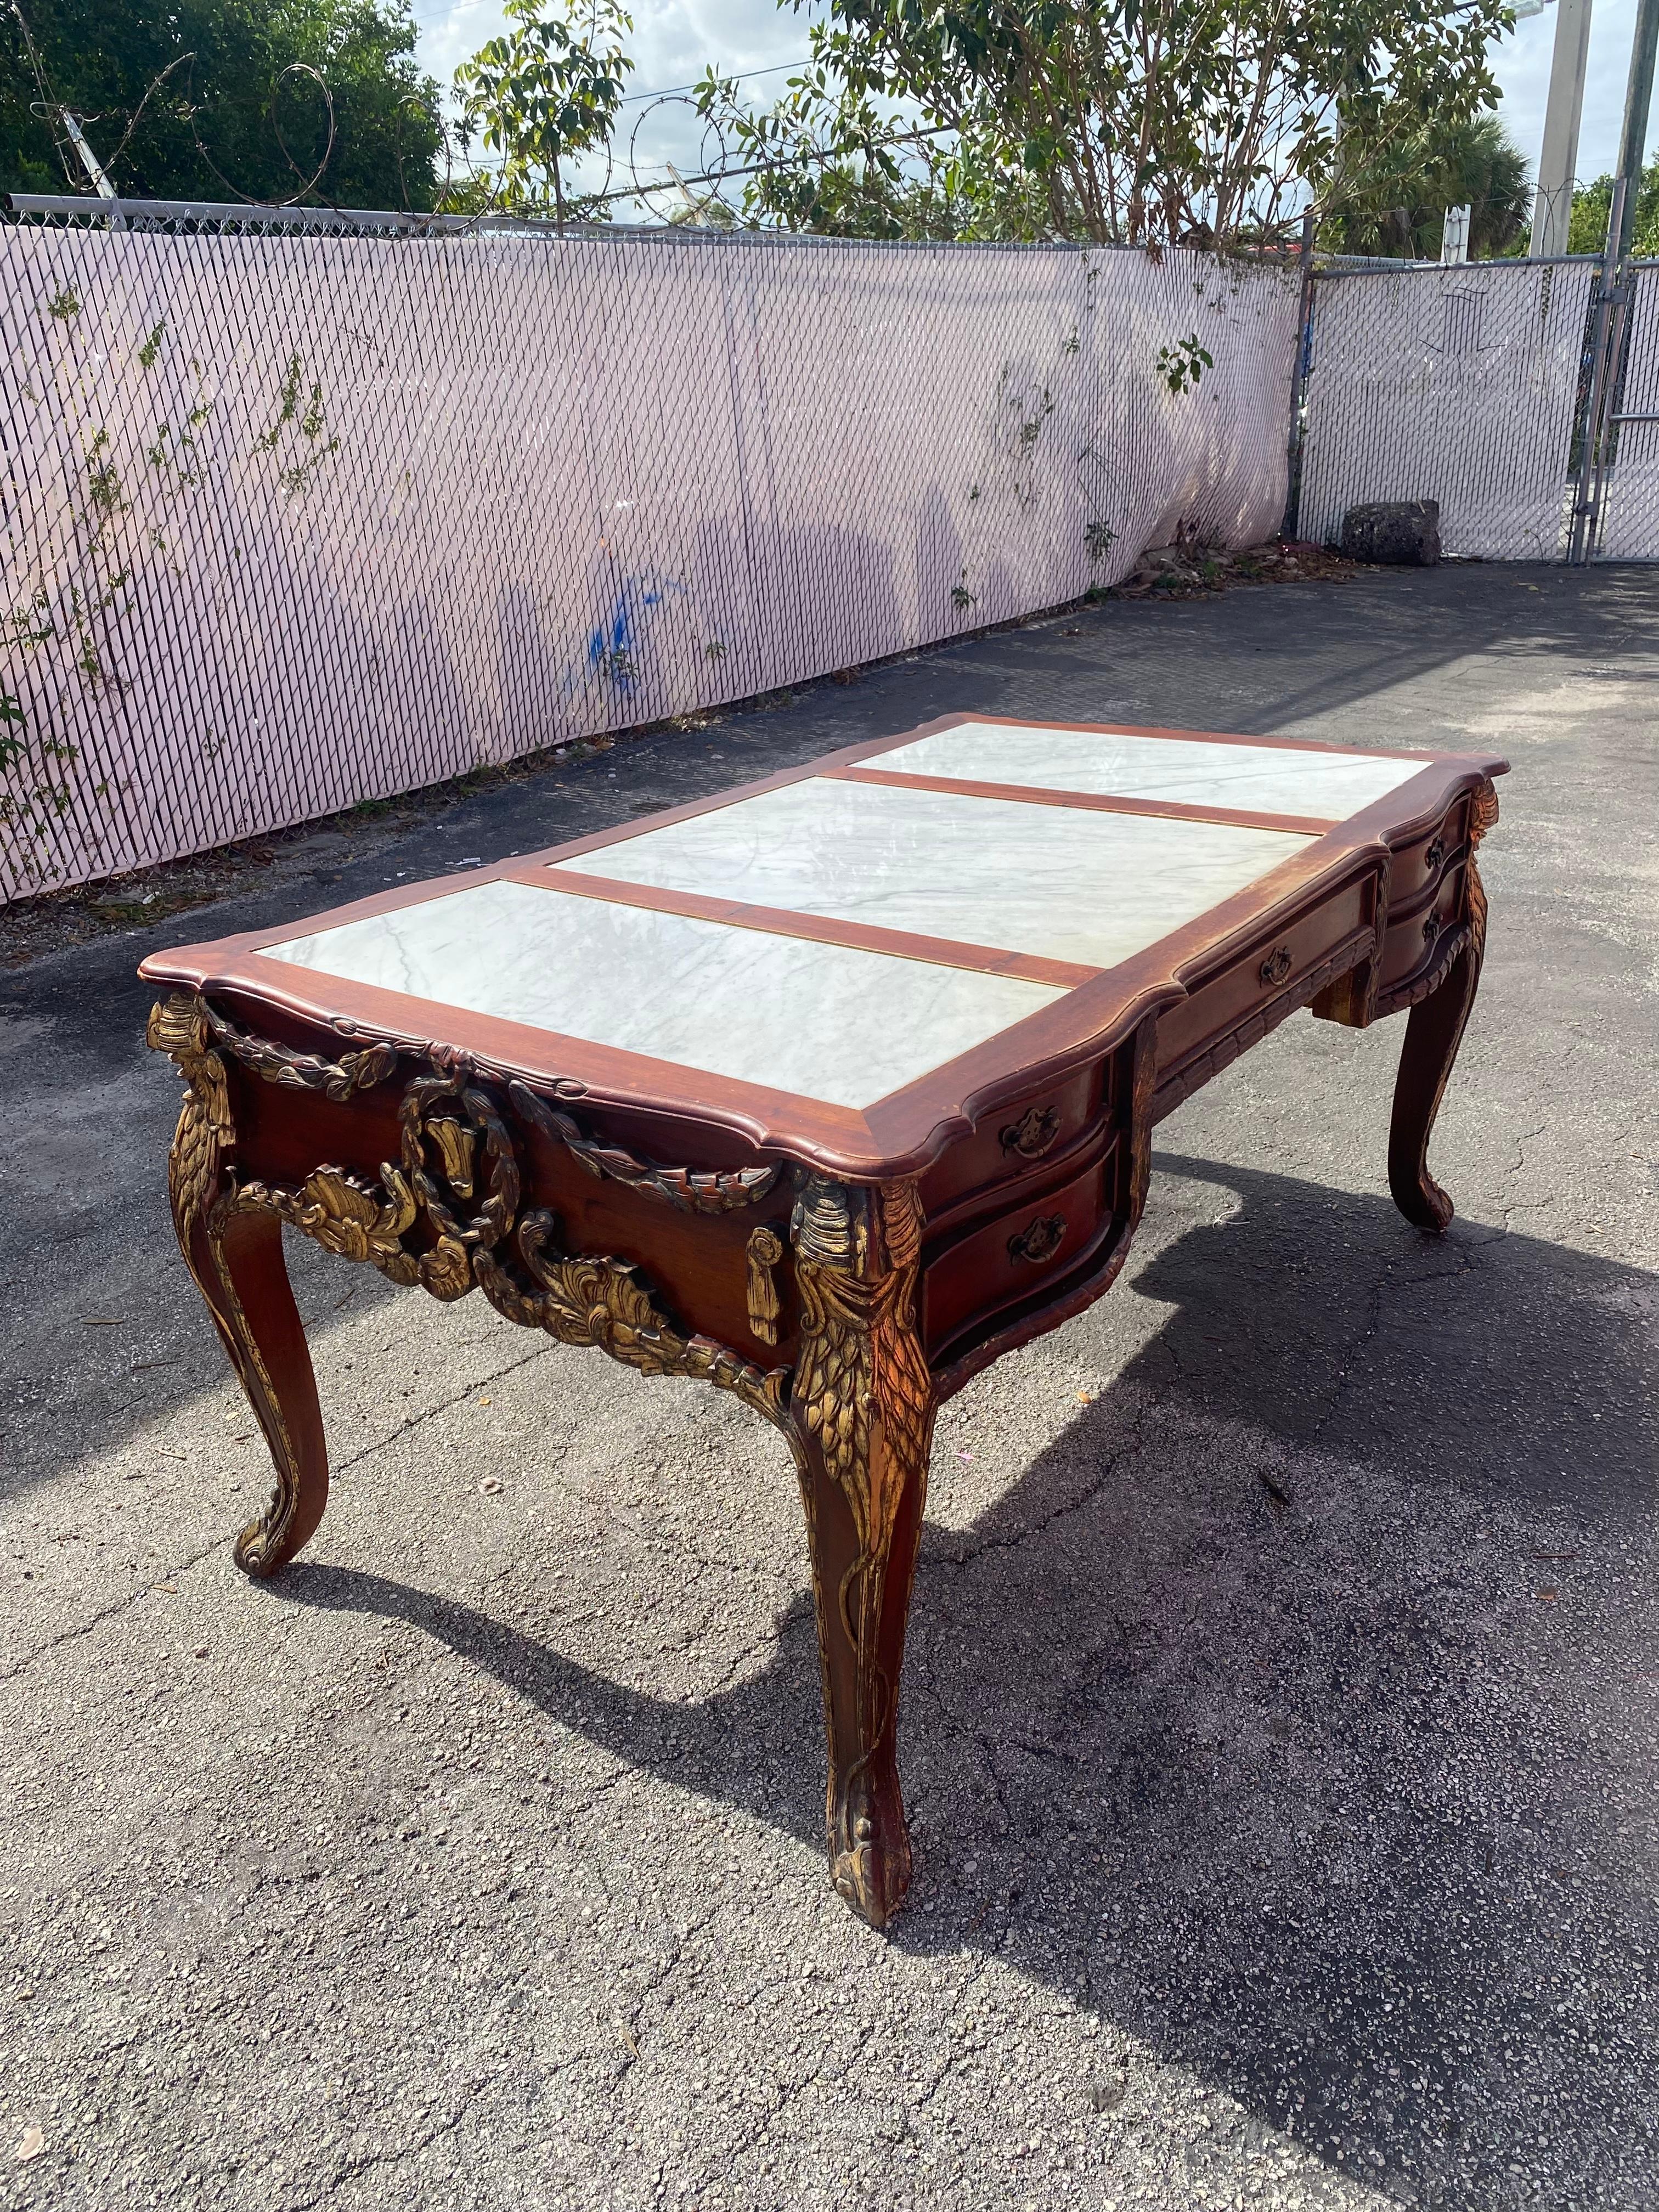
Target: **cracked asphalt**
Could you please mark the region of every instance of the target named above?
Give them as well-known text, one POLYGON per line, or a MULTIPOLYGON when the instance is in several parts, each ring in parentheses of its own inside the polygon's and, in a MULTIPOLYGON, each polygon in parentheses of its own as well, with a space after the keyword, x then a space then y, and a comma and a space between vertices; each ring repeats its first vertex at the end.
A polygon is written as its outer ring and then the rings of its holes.
POLYGON ((484 791, 284 839, 212 907, 143 931, 33 933, 0 982, 3 1488, 0 1494, 0 2203, 42 2208, 1650 2208, 1659 2197, 1659 1637, 1655 1581, 1656 696, 1659 574, 1463 566, 1097 610, 974 640, 697 729, 651 732, 484 791), (143 1051, 137 960, 154 945, 294 917, 409 874, 525 848, 958 707, 1507 752, 1515 764, 1484 859, 1493 918, 1486 980, 1431 1155, 1459 1215, 1443 1243, 1398 1218, 1382 1177, 1398 1023, 1361 1035, 1297 1018, 1162 1125, 1148 1215, 1122 1281, 1097 1308, 979 1377, 941 1419, 903 1690, 901 1754, 918 1850, 912 1905, 886 1937, 854 1922, 827 1885, 818 1687, 799 1504, 781 1445, 732 1400, 517 1334, 478 1300, 445 1309, 301 1245, 292 1253, 337 1465, 331 1511, 305 1559, 266 1587, 236 1574, 228 1542, 268 1483, 252 1425, 173 1245, 163 1188, 175 1079, 143 1051))

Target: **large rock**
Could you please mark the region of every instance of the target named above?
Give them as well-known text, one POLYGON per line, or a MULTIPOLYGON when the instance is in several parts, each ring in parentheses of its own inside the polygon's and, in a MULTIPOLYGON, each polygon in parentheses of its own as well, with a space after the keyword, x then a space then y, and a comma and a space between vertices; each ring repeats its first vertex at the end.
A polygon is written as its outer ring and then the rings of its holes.
POLYGON ((1408 565, 1436 565, 1442 556, 1437 500, 1371 503, 1352 507, 1344 516, 1340 549, 1345 556, 1359 562, 1408 565))

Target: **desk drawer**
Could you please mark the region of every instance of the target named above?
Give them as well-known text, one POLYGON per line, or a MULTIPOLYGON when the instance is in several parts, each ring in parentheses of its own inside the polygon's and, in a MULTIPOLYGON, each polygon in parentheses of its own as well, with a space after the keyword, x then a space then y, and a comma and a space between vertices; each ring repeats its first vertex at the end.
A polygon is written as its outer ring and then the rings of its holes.
POLYGON ((1374 927, 1375 879, 1368 878, 1352 883, 1271 938, 1261 938, 1248 951, 1191 989, 1188 997, 1160 1017, 1158 1036, 1158 1068, 1160 1090, 1189 1061, 1221 1038, 1228 1036, 1257 1011, 1271 1006, 1329 958, 1334 949, 1362 929, 1374 927))
POLYGON ((922 1327, 930 1358, 944 1350, 972 1323, 982 1323, 1006 1307, 1018 1304, 1073 1273, 1109 1225, 1118 1171, 1118 1139, 1115 1136, 1087 1169, 1039 1196, 1024 1195, 990 1219, 959 1235, 931 1257, 923 1247, 922 1327))
POLYGON ((1389 890, 1390 905, 1397 908, 1416 899, 1440 880, 1447 860, 1461 854, 1468 833, 1469 802, 1466 795, 1449 808, 1437 828, 1410 843, 1394 850, 1389 890))
POLYGON ((975 1192, 1017 1181, 1060 1154, 1101 1115, 1109 1103, 1109 1063, 1099 1062, 1076 1071, 985 1116, 971 1135, 953 1145, 922 1177, 921 1192, 925 1214, 933 1219, 975 1192))
POLYGON ((1387 1000, 1436 961, 1444 933, 1464 919, 1465 871, 1461 865, 1443 877, 1431 901, 1418 905, 1415 913, 1390 922, 1386 930, 1379 990, 1381 999, 1387 1000))

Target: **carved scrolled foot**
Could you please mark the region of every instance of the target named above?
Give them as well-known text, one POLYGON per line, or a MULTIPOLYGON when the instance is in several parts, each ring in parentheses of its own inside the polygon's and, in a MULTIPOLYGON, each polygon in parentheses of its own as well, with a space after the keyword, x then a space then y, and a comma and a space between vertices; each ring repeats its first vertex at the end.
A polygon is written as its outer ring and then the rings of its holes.
POLYGON ((839 1895, 870 1925, 882 1929, 896 1913, 908 1893, 912 1870, 911 1850, 896 1770, 890 1747, 887 1747, 881 1774, 867 1769, 850 1782, 832 1771, 826 1811, 831 1881, 839 1895))
POLYGON ((263 1513, 241 1531, 234 1548, 236 1563, 251 1575, 267 1576, 298 1552, 317 1529, 327 1500, 328 1473, 324 1431, 309 1353, 283 1259, 281 1222, 271 1212, 239 1208, 230 1164, 235 1143, 224 1061, 214 1048, 201 1002, 182 994, 154 1008, 149 1027, 149 1042, 173 1057, 185 1084, 185 1097, 169 1159, 169 1194, 181 1253, 207 1306, 269 1447, 276 1478, 272 1495, 263 1513))
POLYGON ((328 1498, 328 1466, 324 1428, 309 1353, 286 1271, 280 1221, 267 1213, 233 1212, 224 1219, 213 1243, 216 1280, 203 1287, 224 1344, 270 1451, 274 1478, 272 1493, 262 1513, 241 1530, 233 1548, 235 1563, 252 1577, 267 1577, 300 1551, 320 1525, 328 1498))
POLYGON ((1468 929, 1467 940, 1437 988, 1410 1010, 1396 1083, 1389 1145, 1389 1178, 1391 1193, 1401 1213, 1416 1226, 1431 1233, 1443 1233, 1455 1216, 1452 1200, 1430 1172, 1426 1159, 1429 1141, 1476 996, 1486 938, 1486 902, 1474 858, 1468 862, 1468 929))
POLYGON ((899 1685, 915 1564, 923 1516, 935 1394, 915 1318, 921 1218, 912 1186, 857 1188, 814 1176, 805 1183, 791 1225, 802 1321, 789 1412, 802 1477, 817 1616, 829 1759, 826 1820, 831 1877, 837 1892, 872 1926, 885 1925, 908 1887, 912 1860, 895 1754, 899 1685))

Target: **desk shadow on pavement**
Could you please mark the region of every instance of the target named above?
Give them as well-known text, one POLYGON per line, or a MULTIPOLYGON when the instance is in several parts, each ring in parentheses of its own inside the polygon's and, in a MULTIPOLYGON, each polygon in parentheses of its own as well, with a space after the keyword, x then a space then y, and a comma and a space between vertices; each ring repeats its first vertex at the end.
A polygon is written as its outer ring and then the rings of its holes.
MULTIPOLYGON (((1655 1279, 1540 1240, 1464 1228, 1434 1243, 1404 1228, 1385 1200, 1332 1193, 1283 1177, 1167 1158, 1176 1215, 1206 1186, 1208 1205, 1131 1282, 1171 1310, 1124 1372, 969 1529, 929 1527, 913 1612, 900 1755, 919 1843, 916 1888, 891 1940, 917 1954, 977 1949, 1079 1998, 1165 2062, 1185 2067, 1355 2179, 1421 2205, 1638 2204, 1659 2172, 1649 1966, 1658 1949, 1650 1667, 1637 1619, 1658 1452, 1648 1378, 1655 1279), (1215 1222, 1214 1186, 1239 1203, 1215 1222)), ((766 1670, 697 1706, 629 1691, 471 1607, 364 1572, 299 1563, 280 1587, 303 1604, 398 1617, 450 1646, 605 1750, 821 1847, 821 1754, 813 1623, 804 1595, 787 1609, 766 1670)))

